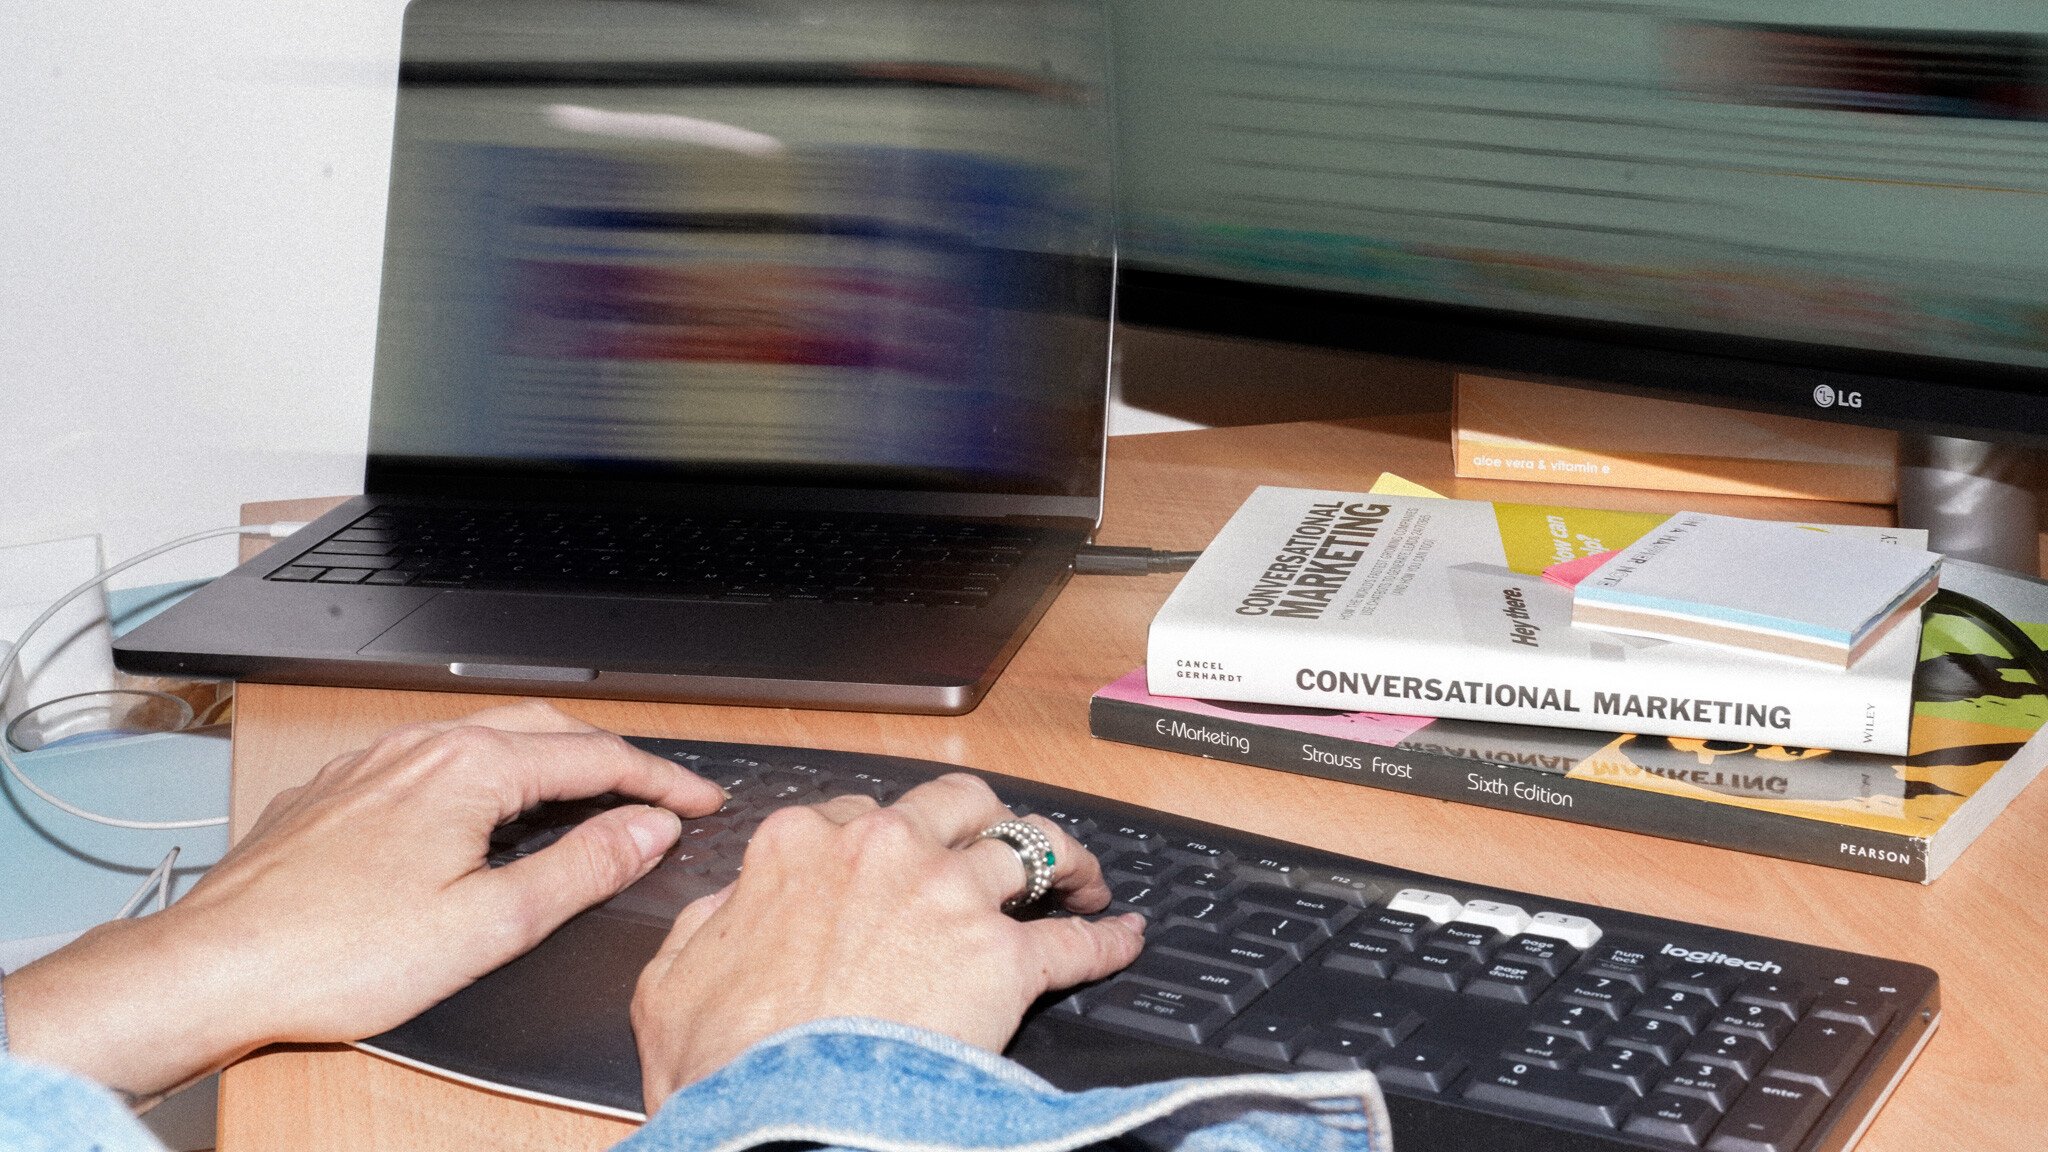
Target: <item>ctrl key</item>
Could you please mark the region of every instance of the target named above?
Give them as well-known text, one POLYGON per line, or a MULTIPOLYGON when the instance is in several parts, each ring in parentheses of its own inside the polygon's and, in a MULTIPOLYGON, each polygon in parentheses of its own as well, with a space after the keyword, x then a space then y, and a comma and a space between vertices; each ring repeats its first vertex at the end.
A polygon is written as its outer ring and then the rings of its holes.
POLYGON ((1230 1019, 1230 1014, 1220 1003, 1196 994, 1146 981, 1126 979, 1116 981, 1089 995, 1084 1014, 1089 1018, 1134 1029, 1161 1037, 1195 1043, 1203 1042, 1230 1019))
POLYGON ((1828 1097, 1813 1085, 1770 1078, 1755 1081, 1733 1106, 1708 1145, 1708 1152, 1792 1152, 1828 1105, 1828 1097))

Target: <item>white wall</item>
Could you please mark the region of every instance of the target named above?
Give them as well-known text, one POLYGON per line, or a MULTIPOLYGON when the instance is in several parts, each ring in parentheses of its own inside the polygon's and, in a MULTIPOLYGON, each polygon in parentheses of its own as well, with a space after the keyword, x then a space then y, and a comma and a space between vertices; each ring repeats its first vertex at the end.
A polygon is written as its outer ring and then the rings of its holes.
MULTIPOLYGON (((110 561, 188 531, 234 522, 242 501, 348 492, 360 485, 401 0, 181 0, 71 0, 7 4, 0 16, 0 459, 0 545, 103 532, 110 561)), ((233 547, 224 541, 163 559, 125 583, 151 583, 223 570, 233 547)))

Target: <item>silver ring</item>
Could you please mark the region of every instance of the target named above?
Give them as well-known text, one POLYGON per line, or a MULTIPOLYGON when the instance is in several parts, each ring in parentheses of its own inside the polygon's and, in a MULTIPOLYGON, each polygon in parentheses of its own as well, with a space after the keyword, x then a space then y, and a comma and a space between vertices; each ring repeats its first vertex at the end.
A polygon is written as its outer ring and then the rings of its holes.
POLYGON ((1011 819, 997 823, 981 833, 977 840, 992 839, 1004 842, 1015 851, 1025 870, 1025 884, 1018 894, 1003 903, 1002 907, 1005 911, 1026 907, 1041 899, 1052 888, 1057 860, 1051 838, 1039 827, 1021 819, 1011 819))

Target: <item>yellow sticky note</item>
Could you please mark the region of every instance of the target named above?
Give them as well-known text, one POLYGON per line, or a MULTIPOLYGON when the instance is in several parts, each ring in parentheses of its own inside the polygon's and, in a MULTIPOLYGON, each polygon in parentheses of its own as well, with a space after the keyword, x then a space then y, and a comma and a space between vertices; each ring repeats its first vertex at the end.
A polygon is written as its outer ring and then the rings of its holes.
POLYGON ((1370 494, 1381 495, 1397 495, 1426 498, 1444 498, 1442 494, 1389 472, 1383 472, 1369 490, 1370 494))

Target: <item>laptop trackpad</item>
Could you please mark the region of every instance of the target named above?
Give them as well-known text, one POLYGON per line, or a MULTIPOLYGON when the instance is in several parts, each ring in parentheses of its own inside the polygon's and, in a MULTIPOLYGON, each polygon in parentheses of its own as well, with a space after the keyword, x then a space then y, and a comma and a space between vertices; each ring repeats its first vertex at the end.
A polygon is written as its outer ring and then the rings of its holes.
POLYGON ((843 662, 873 668, 878 661, 872 633, 845 627, 844 616, 827 606, 726 604, 648 599, 480 591, 440 595, 361 649, 363 655, 409 658, 428 663, 466 662, 554 667, 581 667, 608 671, 723 675, 828 670, 843 662))

